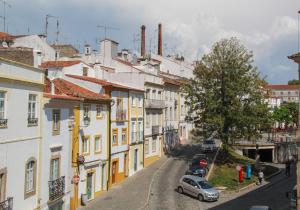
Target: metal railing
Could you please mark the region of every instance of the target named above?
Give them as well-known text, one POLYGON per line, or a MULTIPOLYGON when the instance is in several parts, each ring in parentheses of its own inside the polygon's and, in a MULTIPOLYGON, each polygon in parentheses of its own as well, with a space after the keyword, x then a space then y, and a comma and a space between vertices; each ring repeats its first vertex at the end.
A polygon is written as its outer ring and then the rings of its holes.
POLYGON ((33 125, 37 125, 38 123, 38 118, 28 118, 27 121, 28 121, 28 125, 32 126, 33 125))
POLYGON ((2 127, 3 128, 7 127, 7 125, 8 119, 0 119, 0 129, 2 127))
POLYGON ((13 208, 13 199, 12 197, 8 197, 7 200, 0 202, 0 210, 12 210, 13 208))
POLYGON ((116 115, 116 120, 119 121, 125 121, 126 119, 126 110, 117 110, 116 115))
POLYGON ((51 201, 62 197, 65 193, 65 176, 61 176, 61 177, 55 180, 51 181, 48 182, 49 188, 49 200, 51 201))
POLYGON ((165 103, 164 100, 150 99, 145 99, 145 108, 161 109, 163 109, 165 107, 165 103))

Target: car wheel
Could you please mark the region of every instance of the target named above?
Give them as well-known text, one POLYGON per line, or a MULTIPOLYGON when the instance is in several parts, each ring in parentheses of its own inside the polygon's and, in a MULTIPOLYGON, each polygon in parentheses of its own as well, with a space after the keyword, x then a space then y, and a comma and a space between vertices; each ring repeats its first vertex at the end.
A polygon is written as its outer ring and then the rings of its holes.
POLYGON ((178 189, 178 191, 181 195, 183 192, 183 188, 179 186, 178 189))
POLYGON ((204 199, 203 195, 199 194, 198 197, 199 201, 203 201, 204 199))

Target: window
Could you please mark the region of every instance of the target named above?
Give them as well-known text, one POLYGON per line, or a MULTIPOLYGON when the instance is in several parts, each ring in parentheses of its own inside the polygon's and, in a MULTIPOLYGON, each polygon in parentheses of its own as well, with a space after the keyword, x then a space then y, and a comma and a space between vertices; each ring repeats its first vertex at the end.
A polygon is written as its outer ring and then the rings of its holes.
POLYGON ((88 67, 83 67, 83 76, 88 76, 88 67))
POLYGON ((94 152, 97 153, 101 153, 102 149, 102 139, 101 135, 96 135, 94 141, 95 139, 94 146, 94 152))
POLYGON ((146 99, 150 99, 150 89, 146 89, 146 99))
POLYGON ((157 99, 160 100, 162 99, 162 94, 161 93, 163 92, 159 91, 158 92, 157 99))
POLYGON ((143 107, 143 99, 140 95, 138 98, 138 103, 140 108, 143 107))
POLYGON ((104 106, 99 104, 97 104, 96 107, 96 118, 99 119, 103 119, 104 115, 104 106))
POLYGON ((184 116, 184 107, 185 106, 181 105, 181 116, 184 116))
POLYGON ((118 129, 113 129, 113 136, 112 143, 113 145, 117 145, 118 143, 118 129))
POLYGON ((148 112, 146 112, 146 127, 149 128, 151 123, 150 120, 150 113, 148 112))
POLYGON ((127 142, 127 130, 128 129, 124 128, 122 130, 122 144, 126 144, 127 142))
POLYGON ((156 116, 156 114, 154 113, 152 113, 152 126, 158 125, 155 123, 157 123, 156 116))
POLYGON ((132 94, 131 99, 131 104, 134 108, 135 104, 135 98, 132 94))
POLYGON ((175 105, 174 110, 174 119, 176 122, 177 118, 177 107, 175 105))
POLYGON ((156 99, 156 90, 152 90, 152 99, 156 99))
POLYGON ((36 111, 37 107, 37 95, 33 94, 29 94, 28 107, 28 125, 37 125, 37 115, 36 111))
POLYGON ((0 92, 0 127, 2 128, 6 128, 7 126, 7 122, 5 110, 6 103, 5 102, 6 93, 4 92, 0 92))
POLYGON ((153 138, 152 141, 152 152, 156 152, 156 139, 153 138))
POLYGON ((84 104, 83 107, 83 117, 84 123, 86 126, 89 125, 90 119, 90 105, 88 104, 84 104))
POLYGON ((169 115, 170 113, 169 120, 172 121, 173 119, 173 111, 171 106, 170 108, 170 112, 169 115))
POLYGON ((87 136, 83 136, 82 141, 82 151, 83 155, 89 155, 90 151, 90 147, 89 142, 90 144, 89 139, 91 137, 87 136))
POLYGON ((60 132, 60 110, 56 109, 54 111, 53 109, 52 116, 52 122, 53 120, 52 131, 53 135, 58 135, 60 132))
POLYGON ((150 140, 146 139, 145 140, 144 146, 145 154, 148 154, 149 152, 149 141, 150 140))
POLYGON ((138 122, 138 141, 143 141, 143 131, 142 122, 140 119, 138 122))
POLYGON ((36 176, 36 162, 34 158, 32 158, 28 160, 25 166, 25 185, 24 192, 25 198, 27 198, 35 194, 36 176))
POLYGON ((50 168, 51 166, 50 171, 50 180, 52 181, 57 180, 60 176, 60 158, 58 157, 54 157, 56 158, 52 158, 51 161, 50 168))
POLYGON ((135 142, 136 140, 136 123, 137 122, 133 121, 131 123, 131 143, 135 142))

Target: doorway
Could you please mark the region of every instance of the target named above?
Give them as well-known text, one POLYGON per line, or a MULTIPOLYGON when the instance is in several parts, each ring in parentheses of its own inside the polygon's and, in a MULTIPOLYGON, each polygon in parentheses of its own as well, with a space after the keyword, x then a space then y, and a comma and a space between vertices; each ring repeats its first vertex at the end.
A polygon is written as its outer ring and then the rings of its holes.
POLYGON ((112 184, 116 183, 116 179, 117 169, 117 161, 113 161, 112 166, 112 184))
POLYGON ((88 200, 92 199, 93 197, 93 173, 88 173, 87 176, 87 194, 88 200))
POLYGON ((124 174, 126 178, 128 175, 128 154, 125 154, 124 157, 124 174))
POLYGON ((138 160, 137 159, 138 153, 138 149, 135 149, 134 154, 134 171, 137 171, 137 164, 138 160))

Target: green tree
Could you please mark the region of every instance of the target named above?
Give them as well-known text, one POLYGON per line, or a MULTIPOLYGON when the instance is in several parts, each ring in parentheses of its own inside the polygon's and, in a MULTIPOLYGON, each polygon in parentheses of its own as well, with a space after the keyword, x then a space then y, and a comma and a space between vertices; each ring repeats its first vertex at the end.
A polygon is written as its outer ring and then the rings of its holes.
POLYGON ((268 111, 267 104, 264 103, 265 99, 265 95, 262 88, 266 81, 260 78, 256 68, 252 66, 253 60, 253 55, 235 38, 224 39, 214 44, 210 53, 203 56, 199 64, 194 71, 194 78, 190 79, 189 83, 182 88, 186 95, 186 102, 189 107, 189 116, 194 122, 196 127, 201 131, 204 136, 209 136, 212 132, 217 131, 225 145, 228 145, 229 141, 238 138, 245 138, 249 139, 254 136, 258 135, 262 125, 270 124, 270 119, 268 116, 268 111))
POLYGON ((286 125, 294 124, 298 126, 298 103, 293 102, 289 102, 289 103, 282 104, 280 107, 276 107, 273 112, 273 116, 272 116, 274 120, 275 121, 281 124, 283 123, 286 125))
POLYGON ((293 79, 294 80, 289 80, 288 83, 288 85, 299 85, 299 83, 300 85, 299 80, 293 79))

